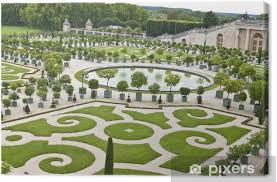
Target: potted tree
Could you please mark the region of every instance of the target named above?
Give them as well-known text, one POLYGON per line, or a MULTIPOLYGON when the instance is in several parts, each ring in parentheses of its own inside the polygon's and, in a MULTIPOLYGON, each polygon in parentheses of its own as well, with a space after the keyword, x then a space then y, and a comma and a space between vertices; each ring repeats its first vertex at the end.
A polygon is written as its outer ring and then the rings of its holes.
POLYGON ((2 85, 4 88, 4 92, 3 93, 4 95, 8 95, 9 93, 8 86, 9 88, 9 83, 4 81, 3 80, 2 85))
POLYGON ((98 80, 94 79, 90 79, 88 84, 90 89, 91 89, 91 98, 94 99, 96 98, 97 94, 96 88, 97 90, 99 87, 99 85, 98 80))
POLYGON ((229 79, 229 75, 225 74, 227 73, 222 72, 218 72, 215 76, 214 79, 214 83, 220 86, 219 88, 220 89, 216 91, 216 97, 219 98, 223 98, 223 90, 221 90, 222 84, 223 86, 224 81, 229 79))
POLYGON ((240 101, 239 97, 239 93, 243 91, 243 85, 244 85, 242 80, 235 80, 234 91, 235 94, 233 99, 235 102, 239 102, 240 101))
POLYGON ((174 98, 174 95, 170 92, 172 91, 172 87, 175 86, 179 83, 181 78, 180 77, 178 74, 174 74, 170 73, 166 75, 165 80, 164 80, 167 85, 168 87, 169 85, 170 90, 169 92, 171 93, 167 94, 167 102, 173 102, 174 98))
POLYGON ((250 80, 250 78, 254 76, 256 74, 256 70, 255 67, 249 64, 245 63, 246 64, 242 64, 239 69, 239 73, 243 78, 247 78, 247 85, 249 84, 250 80))
POLYGON ((197 102, 198 104, 202 104, 202 95, 205 91, 205 90, 203 86, 199 86, 197 90, 197 94, 198 94, 197 98, 197 102))
POLYGON ((243 102, 246 101, 247 97, 247 94, 244 92, 240 92, 239 97, 239 99, 241 103, 239 105, 239 110, 244 110, 244 107, 243 102))
POLYGON ((13 82, 10 84, 10 88, 13 92, 14 93, 15 93, 18 87, 18 86, 17 82, 13 82))
POLYGON ((104 78, 108 80, 107 81, 106 88, 107 88, 104 92, 104 98, 111 98, 112 96, 112 90, 109 90, 109 80, 112 78, 114 78, 117 72, 117 69, 102 69, 104 70, 99 70, 98 69, 97 74, 100 78, 104 78))
POLYGON ((180 89, 180 93, 182 97, 182 102, 187 102, 187 94, 188 96, 191 90, 189 89, 191 88, 182 87, 180 89))
POLYGON ((156 93, 157 95, 160 91, 160 85, 156 83, 154 83, 148 87, 149 91, 153 94, 152 97, 152 102, 157 102, 157 98, 156 93))
POLYGON ((11 104, 10 100, 8 99, 3 99, 3 102, 2 100, 4 107, 6 107, 5 111, 5 115, 11 115, 11 110, 9 108, 11 104))
POLYGON ((65 54, 64 52, 62 56, 63 56, 64 63, 64 67, 69 67, 69 62, 71 58, 71 56, 69 52, 65 52, 65 54))
POLYGON ((34 103, 33 102, 33 100, 32 96, 35 90, 34 86, 30 85, 27 85, 25 89, 25 93, 28 97, 29 95, 28 102, 30 104, 34 103))
POLYGON ((38 108, 43 108, 44 106, 43 99, 42 98, 47 96, 47 92, 44 91, 46 90, 40 89, 39 89, 37 93, 37 94, 40 98, 40 102, 38 104, 38 108))
POLYGON ((142 101, 142 92, 139 92, 140 88, 144 85, 147 85, 148 81, 147 82, 147 78, 142 72, 136 71, 138 72, 134 72, 131 76, 131 86, 136 88, 138 89, 136 93, 136 101, 142 101))
POLYGON ((117 84, 117 88, 119 92, 120 91, 121 92, 120 95, 120 100, 125 100, 125 94, 123 92, 126 92, 129 86, 127 82, 128 81, 123 80, 121 82, 120 80, 117 84))
POLYGON ((12 107, 16 107, 17 105, 17 101, 15 100, 19 99, 19 96, 14 92, 10 94, 9 97, 12 101, 11 104, 12 107))
POLYGON ((62 85, 64 90, 66 90, 67 84, 70 84, 71 82, 70 76, 65 74, 66 75, 62 75, 60 79, 60 81, 62 85))
POLYGON ((227 98, 224 98, 223 101, 223 107, 225 107, 230 106, 231 108, 231 99, 229 99, 229 94, 234 92, 234 80, 225 80, 223 83, 224 88, 223 90, 227 92, 227 98))
POLYGON ((66 89, 66 93, 68 94, 68 101, 73 101, 73 97, 72 96, 74 89, 74 87, 72 85, 68 85, 66 89))
POLYGON ((249 90, 248 88, 249 96, 254 102, 254 110, 253 112, 257 114, 259 111, 261 107, 261 103, 264 99, 265 100, 266 95, 268 92, 268 87, 266 81, 262 80, 257 80, 259 81, 255 81, 249 84, 249 90))
POLYGON ((55 82, 57 83, 53 84, 52 89, 54 93, 53 92, 53 96, 55 99, 56 104, 60 103, 59 102, 59 100, 58 100, 60 97, 61 87, 61 83, 59 82, 55 82))

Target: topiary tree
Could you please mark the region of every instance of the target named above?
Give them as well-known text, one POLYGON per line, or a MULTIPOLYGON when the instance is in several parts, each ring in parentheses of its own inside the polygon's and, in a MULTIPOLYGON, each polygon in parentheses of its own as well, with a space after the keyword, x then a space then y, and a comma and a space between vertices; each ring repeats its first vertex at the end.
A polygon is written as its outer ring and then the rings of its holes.
POLYGON ((240 92, 239 95, 239 99, 241 103, 239 106, 239 110, 244 110, 244 107, 243 102, 245 102, 247 98, 247 94, 244 92, 240 92))
POLYGON ((111 137, 109 137, 108 140, 106 154, 105 166, 104 173, 106 175, 112 175, 113 173, 113 154, 114 156, 113 151, 113 142, 111 137))
POLYGON ((97 92, 95 90, 99 88, 99 85, 98 80, 94 79, 90 79, 92 80, 89 80, 88 85, 91 90, 91 98, 95 98, 97 96, 97 92))
POLYGON ((189 89, 191 88, 181 87, 180 89, 180 93, 182 96, 182 100, 183 102, 187 102, 187 94, 188 96, 191 90, 189 89))
POLYGON ((108 90, 109 79, 110 80, 112 78, 114 78, 117 72, 117 69, 102 69, 104 70, 99 70, 96 72, 97 74, 100 78, 104 78, 107 79, 107 83, 106 85, 108 90))
POLYGON ((59 79, 61 83, 62 85, 63 83, 63 88, 66 89, 67 84, 70 84, 71 83, 71 79, 70 76, 65 74, 66 75, 62 75, 60 79, 59 79))
POLYGON ((151 84, 148 88, 149 90, 153 95, 152 96, 152 102, 156 102, 157 100, 157 98, 156 93, 157 95, 160 91, 160 85, 156 83, 151 84))
MULTIPOLYGON (((141 72, 137 72, 139 71, 135 72, 131 75, 131 86, 137 88, 138 92, 139 90, 143 85, 147 85, 148 81, 147 82, 147 77, 141 72)), ((137 101, 141 101, 142 97, 142 93, 137 92, 136 95, 136 99, 137 101)))
POLYGON ((32 96, 35 91, 35 90, 34 86, 30 85, 27 85, 25 89, 25 93, 28 97, 29 95, 28 103, 32 104, 33 103, 33 99, 32 96))
POLYGON ((224 83, 224 81, 230 79, 229 77, 230 76, 223 72, 219 72, 215 75, 214 79, 214 83, 220 86, 219 90, 220 89, 221 91, 221 88, 224 83))
POLYGON ((8 111, 9 109, 9 108, 11 105, 10 99, 3 99, 2 102, 4 106, 4 108, 5 106, 8 111))
POLYGON ((20 99, 19 98, 19 96, 14 92, 15 93, 11 93, 9 96, 9 97, 12 101, 12 106, 15 107, 17 106, 17 104, 16 100, 20 99))
POLYGON ((202 95, 205 91, 205 90, 203 86, 199 86, 197 90, 197 94, 198 94, 197 98, 197 102, 198 104, 202 104, 202 95))
POLYGON ((12 89, 14 93, 15 93, 18 87, 18 84, 16 82, 12 82, 10 85, 11 91, 12 89))
POLYGON ((125 94, 123 92, 127 91, 127 90, 129 86, 127 81, 123 80, 121 81, 120 81, 117 83, 117 87, 118 91, 122 92, 120 95, 120 100, 125 100, 125 94))
POLYGON ((255 67, 249 64, 244 64, 240 66, 239 71, 240 75, 245 78, 246 76, 247 80, 247 83, 249 83, 251 77, 252 77, 256 74, 256 70, 255 67))
POLYGON ((37 86, 38 90, 39 88, 47 86, 48 82, 49 81, 45 78, 40 78, 38 79, 37 80, 37 86))
POLYGON ((68 95, 68 101, 72 101, 72 96, 74 89, 75 88, 71 85, 67 85, 66 92, 68 95))
POLYGON ((170 93, 171 95, 172 87, 177 85, 180 81, 181 77, 177 74, 174 74, 171 73, 167 74, 164 80, 166 83, 168 87, 169 85, 170 89, 170 93))

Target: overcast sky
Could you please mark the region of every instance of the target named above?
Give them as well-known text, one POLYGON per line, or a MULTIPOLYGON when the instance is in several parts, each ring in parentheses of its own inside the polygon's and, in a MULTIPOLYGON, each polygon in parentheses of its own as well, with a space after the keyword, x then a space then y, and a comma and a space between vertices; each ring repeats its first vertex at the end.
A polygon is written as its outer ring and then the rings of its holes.
POLYGON ((243 13, 247 11, 250 14, 260 14, 264 12, 265 12, 265 7, 263 3, 263 1, 251 0, 237 1, 239 0, 224 1, 226 0, 192 0, 94 0, 96 1, 112 3, 117 2, 124 2, 145 6, 158 6, 176 8, 186 8, 194 10, 207 11, 223 12, 232 13, 243 13))

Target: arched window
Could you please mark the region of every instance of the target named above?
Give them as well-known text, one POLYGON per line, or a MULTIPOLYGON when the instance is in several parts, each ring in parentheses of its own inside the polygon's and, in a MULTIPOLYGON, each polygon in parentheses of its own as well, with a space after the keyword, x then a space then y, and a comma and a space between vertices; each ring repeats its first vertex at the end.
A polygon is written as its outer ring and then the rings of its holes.
POLYGON ((186 39, 182 39, 182 44, 185 45, 186 45, 186 39))
POLYGON ((260 33, 256 33, 256 35, 255 33, 252 39, 252 51, 257 52, 262 50, 263 42, 263 37, 260 33))
POLYGON ((218 48, 222 47, 223 43, 223 35, 222 34, 218 34, 217 37, 217 46, 218 48))

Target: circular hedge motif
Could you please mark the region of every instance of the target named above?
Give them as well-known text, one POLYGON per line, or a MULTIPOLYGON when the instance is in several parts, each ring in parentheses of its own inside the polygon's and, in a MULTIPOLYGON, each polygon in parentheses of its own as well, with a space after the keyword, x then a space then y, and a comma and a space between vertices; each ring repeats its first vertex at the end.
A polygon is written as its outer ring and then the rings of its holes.
POLYGON ((117 124, 111 125, 105 128, 105 133, 111 137, 119 139, 128 140, 138 140, 147 138, 153 135, 154 132, 153 129, 144 125, 135 123, 121 123, 117 124))
POLYGON ((18 135, 10 135, 12 136, 7 136, 6 139, 8 141, 18 141, 22 139, 22 136, 18 135))

